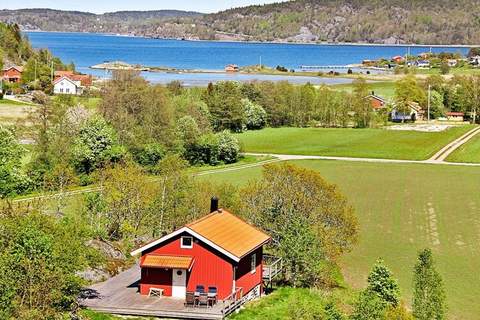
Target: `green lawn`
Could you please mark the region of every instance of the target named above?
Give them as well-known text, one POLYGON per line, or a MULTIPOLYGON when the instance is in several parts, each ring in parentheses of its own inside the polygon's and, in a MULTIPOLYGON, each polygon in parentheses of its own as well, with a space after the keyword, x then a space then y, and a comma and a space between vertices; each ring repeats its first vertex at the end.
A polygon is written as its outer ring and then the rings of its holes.
POLYGON ((13 100, 7 99, 3 98, 5 99, 0 99, 0 105, 17 106, 28 106, 33 105, 28 103, 22 102, 21 102, 13 100))
MULTIPOLYGON (((378 257, 384 258, 399 280, 404 298, 409 302, 411 295, 412 269, 415 262, 417 251, 425 247, 432 247, 447 289, 450 319, 478 319, 480 308, 476 298, 480 295, 478 272, 480 268, 480 168, 418 164, 389 164, 316 160, 318 161, 295 161, 296 164, 319 171, 328 181, 337 184, 355 208, 360 222, 360 240, 354 251, 344 257, 342 264, 346 281, 356 289, 364 286, 368 272, 378 257)), ((202 179, 242 184, 261 175, 261 168, 256 167, 238 171, 214 174, 202 179)))
MULTIPOLYGON (((380 96, 384 98, 392 98, 394 97, 395 89, 395 82, 393 81, 377 81, 373 82, 368 82, 369 88, 370 90, 375 92, 375 94, 380 96)), ((335 89, 348 92, 352 92, 354 87, 353 84, 341 84, 337 85, 332 85, 331 87, 335 89)))
POLYGON ((450 162, 478 163, 480 163, 480 134, 478 134, 470 140, 465 144, 461 146, 449 156, 446 160, 450 162))
POLYGON ((453 139, 460 136, 471 128, 471 126, 453 127, 443 132, 432 133, 409 131, 400 131, 380 129, 337 129, 315 128, 269 128, 258 131, 250 131, 237 135, 246 152, 285 154, 314 155, 371 158, 422 160, 427 159, 453 139))

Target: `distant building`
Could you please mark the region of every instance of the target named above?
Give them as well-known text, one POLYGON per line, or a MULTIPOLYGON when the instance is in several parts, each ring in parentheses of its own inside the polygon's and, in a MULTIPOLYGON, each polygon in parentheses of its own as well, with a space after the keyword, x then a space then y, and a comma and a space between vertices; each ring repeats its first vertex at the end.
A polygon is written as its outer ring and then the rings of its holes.
POLYGON ((81 81, 77 80, 73 80, 68 77, 64 76, 60 78, 59 78, 53 82, 54 88, 54 94, 80 95, 84 92, 83 91, 84 87, 81 85, 81 81))
POLYGON ((373 93, 366 97, 369 99, 370 99, 373 110, 376 111, 383 109, 385 109, 387 105, 387 101, 383 98, 377 95, 376 96, 374 92, 371 92, 373 93))
POLYGON ((15 66, 11 66, 2 70, 2 79, 7 82, 13 83, 17 83, 21 81, 21 79, 23 71, 23 67, 15 66))
POLYGON ((419 68, 430 68, 430 62, 427 60, 420 60, 415 62, 415 66, 419 68))
POLYGON ((478 56, 473 56, 469 58, 469 60, 470 64, 478 66, 479 64, 480 66, 480 56, 476 55, 478 56))
POLYGON ((92 77, 91 75, 77 74, 72 71, 55 71, 54 76, 54 81, 59 79, 63 77, 66 77, 74 81, 80 81, 82 86, 87 87, 91 86, 93 82, 92 77))
POLYGON ((447 62, 448 66, 451 67, 456 67, 458 63, 457 59, 448 59, 447 62))
POLYGON ((464 120, 465 114, 462 112, 448 112, 446 113, 447 119, 448 121, 463 122, 464 120))
POLYGON ((424 120, 425 116, 425 111, 421 108, 419 104, 415 102, 410 102, 409 107, 407 112, 400 112, 396 106, 394 106, 390 115, 391 121, 394 122, 410 122, 408 121, 414 122, 418 120, 424 120))
POLYGON ((225 69, 226 72, 238 72, 239 70, 239 66, 235 64, 230 64, 226 66, 225 69))
POLYGON ((395 56, 393 57, 392 57, 391 61, 392 61, 398 64, 403 63, 405 60, 405 58, 401 56, 395 56))

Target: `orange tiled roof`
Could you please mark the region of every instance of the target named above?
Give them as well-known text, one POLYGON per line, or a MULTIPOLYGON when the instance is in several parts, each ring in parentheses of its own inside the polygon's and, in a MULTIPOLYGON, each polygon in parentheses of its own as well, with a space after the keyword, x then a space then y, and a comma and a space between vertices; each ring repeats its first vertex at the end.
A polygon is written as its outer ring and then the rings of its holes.
POLYGON ((172 256, 162 255, 146 254, 142 259, 141 264, 140 262, 141 267, 161 268, 190 269, 193 262, 193 258, 189 256, 172 256))
POLYGON ((225 210, 221 210, 210 214, 198 220, 187 225, 187 227, 216 245, 229 252, 238 258, 242 257, 271 239, 268 235, 229 212, 225 210))

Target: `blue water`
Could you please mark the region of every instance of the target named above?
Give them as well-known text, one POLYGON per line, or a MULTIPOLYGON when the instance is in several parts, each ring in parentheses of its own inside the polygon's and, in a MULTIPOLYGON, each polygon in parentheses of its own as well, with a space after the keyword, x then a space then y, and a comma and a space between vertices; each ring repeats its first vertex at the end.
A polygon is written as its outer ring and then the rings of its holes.
MULTIPOLYGON (((189 41, 154 39, 127 37, 97 34, 77 33, 27 32, 34 48, 48 48, 65 62, 74 62, 79 71, 103 76, 103 72, 90 70, 90 66, 108 61, 120 60, 133 64, 139 64, 149 66, 164 66, 185 69, 196 69, 223 70, 225 65, 232 63, 242 66, 257 64, 261 61, 265 65, 274 67, 280 65, 290 68, 296 69, 303 65, 343 65, 357 63, 367 59, 389 58, 396 55, 405 55, 408 47, 400 46, 364 46, 342 45, 310 45, 259 43, 243 43, 200 41, 189 41)), ((469 49, 458 47, 452 48, 432 47, 431 51, 436 52, 447 51, 465 54, 469 49)), ((171 78, 178 75, 159 74, 149 74, 148 78, 153 81, 162 82, 165 77, 171 78)), ((416 54, 430 50, 430 47, 410 47, 411 54, 416 54)), ((198 78, 202 80, 204 76, 195 75, 193 80, 198 78)), ((212 77, 225 78, 225 75, 212 77)))

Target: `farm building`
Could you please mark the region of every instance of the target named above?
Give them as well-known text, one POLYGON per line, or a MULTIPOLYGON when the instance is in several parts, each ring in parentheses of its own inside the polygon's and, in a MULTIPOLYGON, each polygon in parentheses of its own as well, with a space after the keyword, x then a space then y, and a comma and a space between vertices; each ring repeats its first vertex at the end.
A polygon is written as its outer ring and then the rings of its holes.
POLYGON ((7 82, 14 83, 20 82, 21 80, 22 75, 23 71, 23 67, 15 66, 10 66, 12 67, 4 68, 2 71, 2 79, 7 82))
POLYGON ((139 286, 141 295, 149 295, 154 291, 160 292, 164 296, 185 299, 187 294, 209 289, 216 293, 216 299, 223 300, 238 291, 242 290, 242 295, 259 296, 262 291, 263 267, 263 246, 268 243, 271 239, 268 235, 242 220, 226 210, 218 209, 218 200, 212 199, 212 213, 134 251, 132 255, 141 254, 140 262, 141 274, 139 286))

